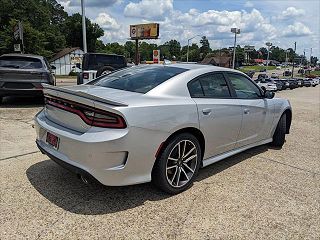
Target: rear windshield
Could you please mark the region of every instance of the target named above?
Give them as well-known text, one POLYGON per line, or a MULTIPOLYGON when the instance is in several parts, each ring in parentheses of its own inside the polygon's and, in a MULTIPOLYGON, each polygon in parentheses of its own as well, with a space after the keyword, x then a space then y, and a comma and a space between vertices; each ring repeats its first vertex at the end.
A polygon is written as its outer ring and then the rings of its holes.
POLYGON ((173 77, 188 70, 186 69, 176 67, 162 66, 139 66, 137 67, 132 67, 121 70, 102 77, 88 83, 89 84, 105 87, 117 89, 134 92, 142 93, 146 93, 160 84, 173 77))
POLYGON ((122 66, 126 65, 126 61, 124 57, 122 56, 112 55, 94 54, 90 54, 87 58, 87 66, 84 67, 84 70, 97 70, 101 68, 102 67, 112 65, 117 65, 122 66))
POLYGON ((38 69, 42 68, 42 65, 41 60, 40 60, 36 58, 25 57, 15 56, 3 56, 1 57, 0 58, 0 67, 12 68, 21 69, 38 69))

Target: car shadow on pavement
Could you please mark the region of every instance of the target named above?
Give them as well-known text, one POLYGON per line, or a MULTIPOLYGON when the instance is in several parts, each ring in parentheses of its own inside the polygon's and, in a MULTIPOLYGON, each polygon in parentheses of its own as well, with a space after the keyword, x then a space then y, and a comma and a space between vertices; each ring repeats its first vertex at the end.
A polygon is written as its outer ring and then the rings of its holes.
POLYGON ((44 101, 43 97, 39 96, 37 97, 5 97, 0 105, 0 108, 29 108, 40 107, 44 106, 44 101))
MULTIPOLYGON (((157 189, 150 183, 131 186, 119 187, 108 187, 98 184, 94 184, 86 185, 74 174, 62 168, 51 160, 45 160, 31 166, 27 169, 26 174, 30 182, 39 193, 51 202, 67 211, 78 214, 89 215, 99 215, 122 211, 143 205, 147 201, 156 201, 170 197, 172 196, 157 189)), ((268 146, 261 146, 233 156, 200 170, 199 175, 196 180, 198 182, 225 170, 253 156, 268 150, 268 146)), ((192 188, 186 191, 192 191, 192 188)))

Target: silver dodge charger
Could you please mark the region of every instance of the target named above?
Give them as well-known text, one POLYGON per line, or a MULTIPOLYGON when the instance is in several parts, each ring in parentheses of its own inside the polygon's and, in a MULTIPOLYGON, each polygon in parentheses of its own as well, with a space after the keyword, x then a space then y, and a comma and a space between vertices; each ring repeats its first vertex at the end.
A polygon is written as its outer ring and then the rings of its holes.
POLYGON ((182 192, 190 186, 196 177, 199 169, 253 147, 269 143, 277 147, 282 147, 291 125, 292 111, 289 100, 274 98, 274 93, 263 91, 249 78, 239 71, 212 66, 195 64, 171 64, 169 65, 143 65, 120 70, 93 80, 83 85, 64 87, 44 86, 45 108, 36 115, 35 122, 37 134, 36 142, 41 152, 62 166, 74 172, 85 182, 96 180, 104 185, 117 186, 136 184, 151 181, 162 190, 172 194, 182 192))

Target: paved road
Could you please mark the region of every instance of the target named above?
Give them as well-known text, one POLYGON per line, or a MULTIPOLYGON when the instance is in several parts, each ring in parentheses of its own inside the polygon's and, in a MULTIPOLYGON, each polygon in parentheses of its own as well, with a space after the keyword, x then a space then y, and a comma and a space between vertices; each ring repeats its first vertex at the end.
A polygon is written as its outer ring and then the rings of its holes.
POLYGON ((126 187, 106 187, 85 185, 72 174, 66 171, 37 151, 34 143, 35 133, 31 125, 33 116, 42 106, 42 102, 37 100, 12 99, 0 107, 0 183, 0 239, 157 239, 320 239, 320 163, 319 159, 320 129, 320 87, 304 88, 279 92, 278 96, 290 98, 294 113, 292 129, 282 150, 277 150, 262 146, 231 157, 201 170, 198 178, 193 187, 187 191, 175 196, 165 195, 148 184, 126 187))

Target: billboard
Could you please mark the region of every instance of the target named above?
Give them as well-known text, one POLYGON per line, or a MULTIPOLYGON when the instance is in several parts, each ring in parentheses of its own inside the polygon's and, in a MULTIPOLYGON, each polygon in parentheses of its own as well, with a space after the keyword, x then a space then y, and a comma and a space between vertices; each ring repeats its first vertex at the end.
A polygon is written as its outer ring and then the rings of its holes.
POLYGON ((159 36, 159 24, 155 23, 150 23, 146 24, 142 24, 134 25, 130 25, 130 38, 133 39, 157 39, 159 36))
POLYGON ((254 51, 255 47, 253 46, 245 45, 244 47, 244 51, 249 52, 254 51))
POLYGON ((153 50, 153 63, 156 64, 160 63, 160 50, 153 50))

